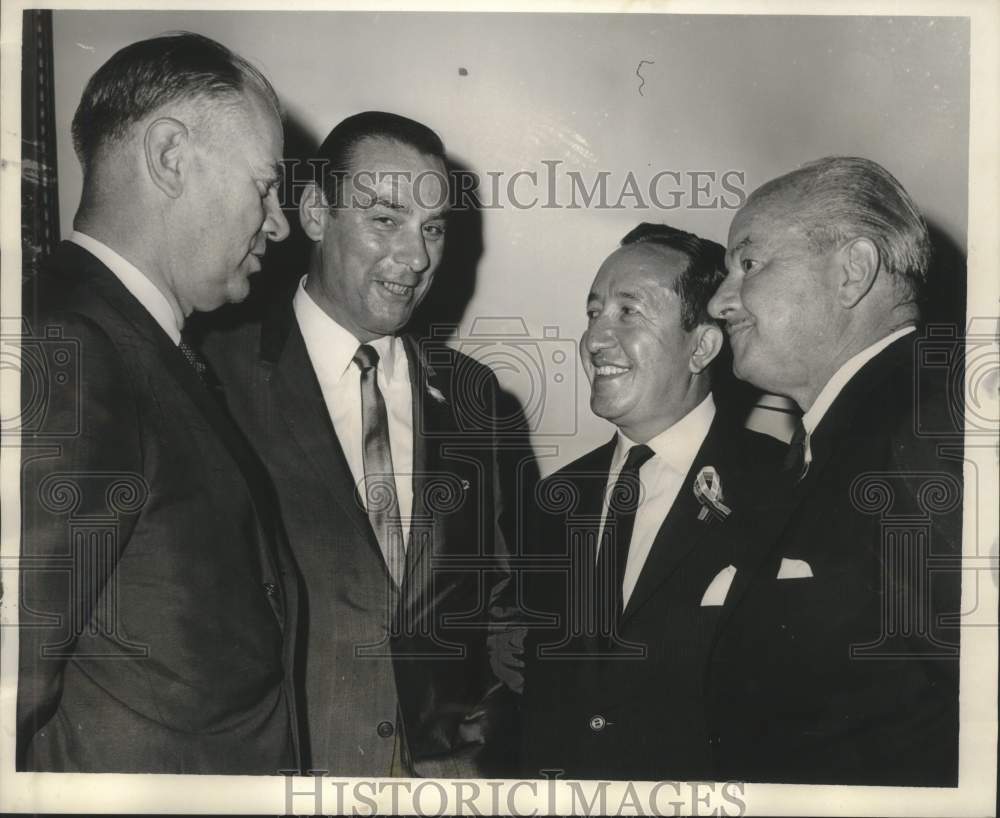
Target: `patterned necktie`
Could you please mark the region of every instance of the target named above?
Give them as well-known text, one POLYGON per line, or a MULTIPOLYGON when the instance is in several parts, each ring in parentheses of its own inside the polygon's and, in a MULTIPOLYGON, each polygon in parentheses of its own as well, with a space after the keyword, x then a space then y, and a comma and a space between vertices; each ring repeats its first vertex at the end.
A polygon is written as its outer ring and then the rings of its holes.
POLYGON ((377 367, 379 356, 376 350, 368 345, 361 345, 352 360, 361 371, 360 379, 363 452, 365 479, 365 505, 390 574, 397 585, 401 587, 405 563, 405 554, 388 432, 388 422, 386 406, 377 382, 377 367))
POLYGON ((804 478, 808 470, 809 465, 805 458, 808 437, 801 417, 796 420, 796 426, 783 462, 784 471, 792 475, 796 483, 804 478))
POLYGON ((656 453, 649 447, 640 443, 629 450, 623 467, 611 491, 597 563, 596 578, 597 585, 595 597, 598 605, 598 620, 599 633, 608 637, 617 632, 617 622, 623 611, 623 597, 622 586, 636 513, 642 491, 639 476, 640 467, 656 453))
POLYGON ((219 383, 207 362, 198 350, 189 344, 183 336, 178 346, 181 353, 194 370, 202 382, 211 389, 216 389, 219 385, 219 383))

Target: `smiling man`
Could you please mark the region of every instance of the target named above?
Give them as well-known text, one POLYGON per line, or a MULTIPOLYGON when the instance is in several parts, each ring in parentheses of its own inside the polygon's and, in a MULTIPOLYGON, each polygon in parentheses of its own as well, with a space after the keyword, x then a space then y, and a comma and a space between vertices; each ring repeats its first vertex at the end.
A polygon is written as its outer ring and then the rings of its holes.
POLYGON ((299 762, 292 678, 298 588, 265 473, 220 403, 206 363, 181 338, 188 317, 243 299, 268 241, 284 240, 289 230, 274 193, 283 141, 276 92, 255 68, 217 42, 190 33, 136 42, 116 52, 89 80, 73 120, 74 143, 85 176, 73 232, 24 289, 23 316, 33 335, 25 341, 22 392, 24 403, 17 768, 30 771, 275 774, 299 762))
POLYGON ((758 506, 753 490, 766 482, 757 476, 776 460, 778 442, 744 429, 741 417, 714 402, 711 366, 724 344, 722 329, 706 313, 709 299, 724 275, 722 246, 666 225, 642 224, 627 235, 599 269, 587 300, 588 327, 579 344, 583 365, 591 385, 591 409, 618 427, 610 441, 552 475, 539 487, 538 515, 532 524, 532 555, 541 567, 529 576, 530 609, 555 617, 555 628, 534 630, 528 643, 524 709, 523 775, 540 778, 545 770, 563 770, 569 778, 713 779, 713 756, 702 693, 709 650, 734 577, 744 564, 750 511, 758 506))
POLYGON ((752 194, 730 228, 726 278, 709 304, 712 315, 725 322, 733 348, 735 374, 761 388, 793 399, 804 413, 787 459, 787 478, 779 485, 787 500, 784 511, 770 516, 753 579, 720 638, 712 677, 720 776, 753 781, 879 785, 956 786, 958 771, 958 632, 962 491, 961 388, 961 373, 942 367, 919 369, 919 307, 931 252, 927 229, 915 205, 898 181, 880 165, 862 158, 834 157, 813 162, 771 181, 752 194))
POLYGON ((499 532, 498 441, 488 419, 471 434, 463 423, 464 377, 476 385, 477 406, 489 417, 496 398, 497 380, 486 370, 460 354, 431 368, 404 329, 430 288, 444 252, 449 191, 442 142, 427 126, 394 114, 368 111, 346 119, 333 129, 317 153, 323 176, 304 191, 298 216, 312 247, 307 271, 290 297, 275 300, 264 319, 209 338, 206 347, 223 379, 229 406, 274 477, 286 527, 306 588, 306 642, 301 658, 310 767, 339 775, 378 777, 393 775, 484 776, 499 772, 499 733, 511 731, 511 696, 491 671, 489 624, 509 583, 504 538, 499 532))

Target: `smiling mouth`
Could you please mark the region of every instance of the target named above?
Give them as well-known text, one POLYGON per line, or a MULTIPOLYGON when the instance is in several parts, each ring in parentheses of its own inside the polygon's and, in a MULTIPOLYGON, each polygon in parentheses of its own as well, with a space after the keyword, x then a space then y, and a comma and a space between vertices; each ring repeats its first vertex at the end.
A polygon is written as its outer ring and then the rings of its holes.
POLYGON ((625 367, 614 365, 604 365, 595 367, 594 372, 595 377, 601 377, 605 378, 612 377, 616 377, 625 374, 630 371, 631 367, 625 367))
POLYGON ((399 284, 394 282, 380 281, 377 283, 385 290, 397 297, 411 297, 416 287, 399 284))

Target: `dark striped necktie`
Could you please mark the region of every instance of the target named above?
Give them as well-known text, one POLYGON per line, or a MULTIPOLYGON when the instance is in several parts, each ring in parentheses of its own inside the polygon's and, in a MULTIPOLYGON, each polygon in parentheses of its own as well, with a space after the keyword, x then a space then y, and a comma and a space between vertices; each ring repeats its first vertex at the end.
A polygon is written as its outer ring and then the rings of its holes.
POLYGON ((597 586, 595 596, 598 606, 598 632, 605 636, 611 636, 617 632, 617 623, 623 611, 623 594, 622 587, 636 514, 642 491, 639 475, 640 467, 656 454, 648 445, 640 444, 631 448, 609 496, 608 507, 604 523, 603 534, 597 559, 596 576, 597 586))

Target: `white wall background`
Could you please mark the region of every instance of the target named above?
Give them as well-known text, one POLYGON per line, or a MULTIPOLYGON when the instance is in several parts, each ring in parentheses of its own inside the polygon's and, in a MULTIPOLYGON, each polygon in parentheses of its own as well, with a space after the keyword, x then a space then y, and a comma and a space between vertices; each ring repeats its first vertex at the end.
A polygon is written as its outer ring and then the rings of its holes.
MULTIPOLYGON (((117 49, 135 40, 177 29, 192 30, 220 40, 261 67, 278 89, 290 118, 317 142, 343 117, 370 108, 395 111, 427 123, 441 134, 451 154, 477 172, 545 171, 542 160, 560 160, 589 179, 606 169, 612 202, 631 170, 643 185, 658 171, 744 171, 746 191, 808 160, 831 154, 860 154, 886 165, 912 194, 928 218, 963 251, 966 243, 968 152, 968 21, 956 18, 819 17, 281 12, 84 12, 59 10, 54 13, 56 101, 61 220, 66 235, 80 195, 80 175, 69 138, 69 123, 87 78, 117 49), (645 83, 640 96, 636 67, 642 59, 645 83)), ((576 341, 584 327, 584 297, 597 267, 625 232, 641 220, 664 221, 724 243, 732 209, 693 209, 690 191, 680 207, 636 209, 628 198, 624 209, 496 209, 483 212, 484 248, 461 329, 467 334, 476 317, 520 316, 536 339, 547 326, 576 341)), ((590 415, 583 372, 564 366, 566 381, 547 384, 540 428, 575 435, 535 438, 535 445, 559 447, 540 464, 544 474, 606 439, 611 427, 590 415)), ((533 409, 538 407, 526 373, 500 373, 502 381, 533 409)), ((673 182, 667 177, 659 190, 666 205, 673 182)), ((708 198, 724 192, 715 184, 708 198)))

